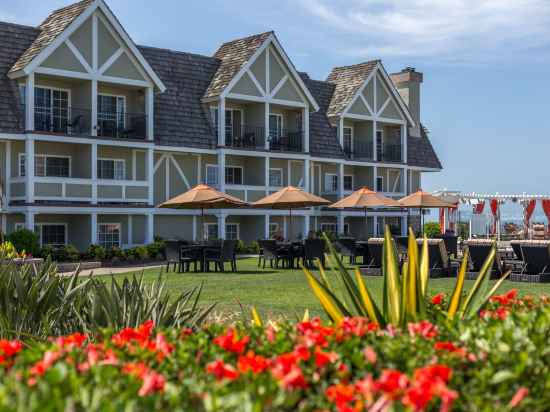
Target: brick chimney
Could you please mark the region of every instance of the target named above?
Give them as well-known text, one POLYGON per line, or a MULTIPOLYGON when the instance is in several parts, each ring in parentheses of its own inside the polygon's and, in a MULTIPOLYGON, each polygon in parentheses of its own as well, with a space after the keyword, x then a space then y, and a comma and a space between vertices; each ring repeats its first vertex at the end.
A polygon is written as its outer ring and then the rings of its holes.
POLYGON ((420 137, 420 108, 421 88, 421 84, 423 81, 423 74, 417 71, 412 67, 407 67, 397 73, 391 74, 390 77, 398 91, 407 105, 416 124, 414 128, 409 128, 409 135, 420 137))

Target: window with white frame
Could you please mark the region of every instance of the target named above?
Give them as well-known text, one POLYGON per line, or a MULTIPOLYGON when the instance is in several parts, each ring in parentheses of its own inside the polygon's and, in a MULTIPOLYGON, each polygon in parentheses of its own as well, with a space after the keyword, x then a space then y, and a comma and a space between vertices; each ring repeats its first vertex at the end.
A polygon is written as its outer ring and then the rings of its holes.
POLYGON ((216 223, 205 223, 204 227, 204 231, 206 235, 206 239, 209 240, 214 240, 218 239, 218 224, 216 223))
POLYGON ((227 223, 225 227, 226 227, 225 239, 229 240, 238 240, 239 238, 239 225, 236 223, 227 223))
POLYGON ((283 170, 279 168, 270 168, 269 173, 269 186, 274 187, 282 187, 283 185, 283 170))
POLYGON ((278 223, 269 223, 269 232, 268 237, 269 239, 273 239, 273 238, 278 231, 279 233, 280 228, 278 223))
POLYGON ((228 184, 240 185, 243 184, 243 169, 242 167, 232 166, 226 166, 225 171, 225 183, 228 184))
POLYGON ((283 122, 283 116, 280 114, 270 114, 269 117, 269 135, 271 139, 277 139, 281 137, 282 136, 283 122))
POLYGON ((376 182, 377 182, 376 186, 376 190, 379 192, 383 192, 384 190, 384 177, 382 176, 377 176, 377 178, 376 182))
POLYGON ((378 160, 382 160, 383 150, 384 138, 383 134, 383 130, 377 130, 376 135, 376 140, 377 158, 378 160))
POLYGON ((348 191, 352 191, 353 189, 354 184, 353 183, 353 175, 344 175, 343 180, 343 182, 344 190, 348 191))
POLYGON ((126 109, 126 100, 125 96, 110 95, 104 94, 99 94, 97 102, 98 104, 98 121, 97 119, 98 127, 98 131, 101 136, 112 136, 118 132, 124 131, 125 127, 126 109))
POLYGON ((42 131, 46 131, 60 133, 64 133, 67 131, 70 101, 70 94, 68 90, 59 89, 44 87, 35 87, 35 96, 34 101, 35 105, 34 116, 35 130, 42 131))
POLYGON ((99 245, 100 245, 106 249, 111 249, 114 247, 121 247, 121 223, 99 223, 98 226, 98 237, 97 235, 99 245))
POLYGON ((39 235, 40 243, 42 247, 46 245, 55 247, 59 247, 63 246, 67 244, 67 224, 48 223, 46 224, 39 224, 35 230, 39 235))
POLYGON ((99 158, 97 161, 97 174, 99 179, 114 180, 125 180, 125 161, 122 159, 111 159, 99 158))
POLYGON ((325 193, 334 193, 338 191, 338 176, 335 174, 325 174, 325 186, 324 184, 325 193))
MULTIPOLYGON (((321 232, 333 234, 335 235, 338 234, 338 227, 337 223, 321 223, 320 228, 321 228, 321 232)), ((344 235, 349 235, 349 225, 348 223, 344 223, 343 232, 344 235)))
POLYGON ((353 128, 351 127, 344 127, 343 130, 343 146, 344 150, 347 154, 352 152, 353 142, 353 128))
POLYGON ((218 183, 218 166, 216 165, 206 165, 206 184, 211 186, 219 184, 218 183))
MULTIPOLYGON (((70 177, 71 161, 70 156, 35 155, 35 176, 46 177, 70 177)), ((26 174, 25 153, 19 153, 19 175, 23 178, 26 174)))

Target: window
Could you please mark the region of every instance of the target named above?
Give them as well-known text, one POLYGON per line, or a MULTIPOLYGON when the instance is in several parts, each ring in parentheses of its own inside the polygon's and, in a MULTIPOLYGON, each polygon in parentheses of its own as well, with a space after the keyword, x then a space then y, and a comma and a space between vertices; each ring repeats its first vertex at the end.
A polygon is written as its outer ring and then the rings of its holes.
MULTIPOLYGON (((68 156, 35 155, 35 176, 46 177, 70 177, 70 162, 71 158, 68 156)), ((21 177, 26 176, 25 153, 19 153, 19 173, 21 177)))
POLYGON ((111 249, 114 247, 121 247, 121 223, 102 223, 98 225, 98 244, 107 249, 111 249))
POLYGON ((116 180, 125 180, 125 161, 122 159, 97 159, 97 174, 99 179, 116 180))
POLYGON ((231 110, 226 110, 225 115, 225 131, 226 145, 231 146, 233 145, 233 140, 241 138, 242 122, 242 110, 233 109, 231 110))
POLYGON ((39 87, 35 87, 35 108, 34 112, 35 130, 61 133, 67 131, 69 107, 69 93, 67 90, 39 87))
POLYGON ((218 239, 218 224, 216 223, 206 223, 204 229, 204 231, 206 235, 206 239, 209 240, 213 240, 218 239))
POLYGON ((243 184, 243 168, 241 167, 227 166, 225 170, 225 183, 228 184, 240 185, 243 184))
POLYGON ((383 150, 383 131, 381 130, 377 130, 376 135, 376 140, 377 156, 377 160, 382 160, 383 150))
POLYGON ((124 96, 106 95, 99 94, 98 97, 98 132, 100 136, 116 136, 118 132, 124 131, 125 127, 126 100, 124 96))
POLYGON ((40 242, 41 246, 47 245, 49 246, 58 247, 66 245, 67 241, 67 224, 39 224, 35 230, 39 235, 40 242))
POLYGON ((225 238, 228 240, 238 240, 239 238, 239 225, 235 223, 227 223, 226 225, 226 229, 225 238))
POLYGON ((269 134, 270 138, 274 138, 277 139, 281 137, 282 133, 283 122, 283 118, 281 114, 270 114, 269 117, 269 134))
POLYGON ((211 186, 219 184, 218 183, 218 166, 216 165, 206 165, 206 184, 211 186))
POLYGON ((280 230, 279 228, 279 224, 277 223, 269 223, 269 232, 268 237, 269 239, 273 239, 273 238, 278 231, 280 230))
POLYGON ((352 153, 353 151, 352 149, 353 145, 352 140, 353 142, 353 129, 350 127, 344 127, 343 130, 343 144, 344 152, 347 153, 352 153))
POLYGON ((335 174, 325 174, 325 193, 334 193, 338 191, 338 176, 335 174))
POLYGON ((384 192, 384 180, 383 176, 378 176, 377 179, 376 190, 379 192, 384 192))
POLYGON ((344 175, 343 182, 344 190, 348 191, 352 191, 353 189, 353 175, 344 175))
POLYGON ((272 187, 282 187, 283 185, 283 170, 279 168, 269 169, 269 186, 272 187))
MULTIPOLYGON (((321 223, 321 232, 329 233, 334 234, 338 234, 338 227, 337 223, 321 223)), ((348 223, 344 223, 343 232, 344 235, 349 235, 349 225, 348 223)))

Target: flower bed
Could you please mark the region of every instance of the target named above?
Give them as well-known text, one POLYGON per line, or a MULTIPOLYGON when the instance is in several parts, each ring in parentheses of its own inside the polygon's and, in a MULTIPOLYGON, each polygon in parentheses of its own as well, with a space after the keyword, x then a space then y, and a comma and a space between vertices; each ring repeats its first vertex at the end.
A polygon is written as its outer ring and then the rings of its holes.
POLYGON ((436 297, 429 308, 436 322, 420 321, 400 329, 390 326, 382 328, 364 318, 346 318, 336 326, 316 320, 262 325, 235 325, 228 327, 214 324, 197 330, 186 329, 156 330, 152 322, 145 322, 142 326, 94 336, 75 334, 28 346, 16 341, 0 341, 0 361, 3 366, 0 384, 0 409, 15 410, 24 405, 24 410, 126 410, 237 411, 411 411, 434 410, 446 411, 505 410, 541 411, 550 409, 550 359, 547 345, 550 332, 550 309, 545 299, 518 298, 512 293, 495 297, 478 318, 448 323, 440 309, 447 297, 436 297))

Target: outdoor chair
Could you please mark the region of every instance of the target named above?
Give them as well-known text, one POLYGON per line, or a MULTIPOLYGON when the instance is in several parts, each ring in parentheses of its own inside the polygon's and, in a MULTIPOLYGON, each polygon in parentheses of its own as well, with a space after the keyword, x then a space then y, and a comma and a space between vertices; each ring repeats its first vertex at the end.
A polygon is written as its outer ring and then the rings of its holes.
POLYGON ((530 282, 550 282, 550 241, 540 240, 542 241, 531 240, 533 241, 525 241, 521 242, 521 253, 524 260, 524 265, 520 274, 513 273, 510 280, 530 282))
POLYGON ((266 268, 266 263, 268 260, 272 269, 275 261, 275 268, 279 268, 279 261, 283 261, 283 268, 286 261, 288 266, 290 266, 289 258, 290 259, 289 249, 285 248, 280 248, 275 240, 259 240, 258 242, 260 247, 263 252, 263 268, 266 268))
MULTIPOLYGON (((427 239, 428 245, 429 264, 430 272, 430 277, 434 278, 450 276, 452 271, 452 267, 446 247, 443 239, 427 239)), ((420 254, 424 240, 422 239, 417 239, 418 248, 420 254)))
POLYGON ((362 256, 362 253, 358 250, 357 245, 355 239, 351 238, 339 238, 335 243, 335 247, 338 252, 343 256, 348 256, 350 264, 356 264, 356 260, 357 256, 362 256))
POLYGON ((441 236, 441 239, 443 239, 444 243, 448 256, 453 256, 456 258, 458 255, 458 237, 454 235, 449 235, 445 234, 441 236))
POLYGON ((170 266, 173 265, 173 271, 176 271, 176 264, 178 267, 178 271, 181 272, 182 268, 181 259, 180 261, 181 255, 181 246, 182 242, 177 240, 166 240, 165 243, 165 255, 167 263, 166 270, 168 273, 170 270, 170 266))
MULTIPOLYGON (((466 242, 466 247, 468 248, 470 257, 470 269, 466 274, 467 279, 476 279, 486 259, 490 252, 493 245, 493 241, 488 239, 471 239, 466 242)), ((505 273, 506 269, 505 265, 499 253, 497 252, 491 269, 490 278, 493 279, 498 279, 505 273)))
POLYGON ((367 274, 378 275, 382 275, 383 248, 384 240, 383 238, 371 238, 367 240, 368 255, 368 259, 363 261, 363 267, 370 269, 366 271, 367 274))
POLYGON ((325 249, 325 241, 322 239, 306 239, 304 245, 303 265, 307 267, 312 267, 315 260, 319 259, 322 267, 326 266, 325 265, 325 255, 324 257, 325 249))
POLYGON ((519 261, 523 261, 523 255, 521 249, 521 244, 525 242, 524 240, 512 240, 511 242, 510 240, 510 245, 513 251, 515 256, 515 260, 519 261))
POLYGON ((215 265, 215 271, 218 271, 218 268, 221 272, 225 272, 225 263, 231 263, 231 268, 233 272, 237 272, 236 259, 236 253, 237 240, 223 240, 220 247, 216 248, 206 248, 204 252, 204 258, 205 268, 207 272, 210 270, 210 262, 213 262, 215 265))
POLYGON ((191 262, 193 265, 193 269, 196 273, 198 270, 198 264, 202 264, 203 257, 202 252, 200 248, 189 247, 185 247, 185 245, 182 245, 180 255, 180 264, 181 268, 180 271, 186 272, 190 271, 191 262))

